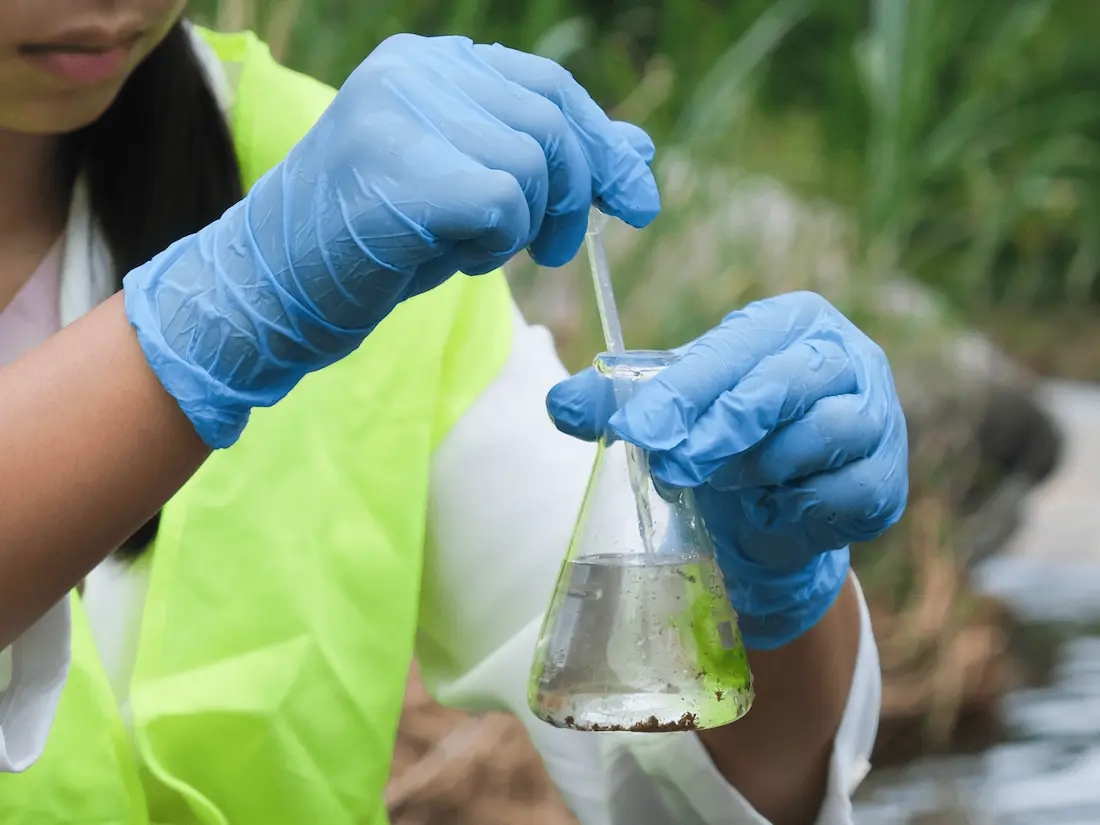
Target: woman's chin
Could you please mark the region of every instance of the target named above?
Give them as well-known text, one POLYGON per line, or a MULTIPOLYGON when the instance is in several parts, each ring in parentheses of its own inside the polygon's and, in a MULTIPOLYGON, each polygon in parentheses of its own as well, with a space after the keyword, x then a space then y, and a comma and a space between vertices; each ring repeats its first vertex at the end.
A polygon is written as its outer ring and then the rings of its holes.
POLYGON ((121 83, 104 88, 87 89, 65 94, 57 94, 37 100, 25 102, 8 110, 0 106, 0 130, 47 135, 62 135, 82 129, 98 120, 110 107, 121 88, 121 83))

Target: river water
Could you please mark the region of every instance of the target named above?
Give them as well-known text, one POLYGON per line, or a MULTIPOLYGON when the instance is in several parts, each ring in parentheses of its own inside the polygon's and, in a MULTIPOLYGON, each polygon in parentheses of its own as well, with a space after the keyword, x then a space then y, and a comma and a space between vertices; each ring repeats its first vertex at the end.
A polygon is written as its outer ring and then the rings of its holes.
POLYGON ((929 758, 903 767, 872 773, 857 793, 857 825, 1097 825, 1100 821, 1100 563, 1041 557, 1013 556, 992 560, 976 573, 980 589, 1003 597, 1028 623, 1058 632, 1054 671, 1046 684, 1013 692, 1003 701, 1005 739, 979 755, 929 758))

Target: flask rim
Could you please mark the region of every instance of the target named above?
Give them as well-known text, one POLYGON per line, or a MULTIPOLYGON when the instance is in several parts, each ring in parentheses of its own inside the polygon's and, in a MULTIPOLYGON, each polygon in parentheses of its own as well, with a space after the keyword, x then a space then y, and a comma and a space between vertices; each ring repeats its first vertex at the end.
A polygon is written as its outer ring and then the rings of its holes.
POLYGON ((593 363, 597 371, 605 375, 615 377, 626 377, 640 379, 647 378, 680 360, 680 353, 670 350, 644 349, 634 349, 621 352, 602 352, 596 356, 593 363))

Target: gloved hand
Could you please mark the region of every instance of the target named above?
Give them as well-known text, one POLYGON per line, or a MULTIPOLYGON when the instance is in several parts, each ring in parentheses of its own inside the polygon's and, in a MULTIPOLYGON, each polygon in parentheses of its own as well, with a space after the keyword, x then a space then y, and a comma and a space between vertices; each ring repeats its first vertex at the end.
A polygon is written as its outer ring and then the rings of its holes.
POLYGON ((548 411, 561 431, 589 441, 608 433, 651 451, 651 470, 657 483, 694 489, 748 647, 769 650, 787 644, 815 625, 834 602, 848 575, 850 543, 872 540, 898 521, 908 496, 908 450, 906 426, 888 362, 882 350, 829 303, 813 293, 793 293, 754 303, 734 313, 683 350, 682 358, 651 379, 617 412, 609 380, 589 368, 554 387, 547 398, 548 411))
POLYGON ((540 264, 556 266, 571 260, 583 239, 591 203, 637 228, 648 224, 660 210, 657 188, 648 166, 654 146, 638 128, 612 122, 563 68, 548 60, 495 45, 476 45, 464 38, 399 35, 386 40, 355 70, 322 117, 286 158, 218 221, 176 244, 124 278, 127 312, 151 366, 209 446, 222 448, 237 440, 252 407, 275 404, 306 374, 348 355, 398 303, 439 285, 458 270, 474 276, 492 271, 526 247, 540 264))

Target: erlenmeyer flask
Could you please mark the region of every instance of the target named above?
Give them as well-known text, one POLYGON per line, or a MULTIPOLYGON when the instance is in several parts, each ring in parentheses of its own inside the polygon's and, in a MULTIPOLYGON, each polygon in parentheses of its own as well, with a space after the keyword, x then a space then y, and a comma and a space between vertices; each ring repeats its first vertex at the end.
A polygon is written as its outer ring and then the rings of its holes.
MULTIPOLYGON (((748 711, 754 696, 748 660, 711 543, 690 489, 658 489, 649 474, 646 453, 633 445, 603 437, 577 523, 538 641, 528 688, 528 702, 536 716, 553 725, 581 730, 653 732, 712 728, 735 721, 748 711)), ((677 359, 673 352, 629 351, 598 356, 595 367, 614 382, 616 405, 624 404, 641 384, 677 359)))

